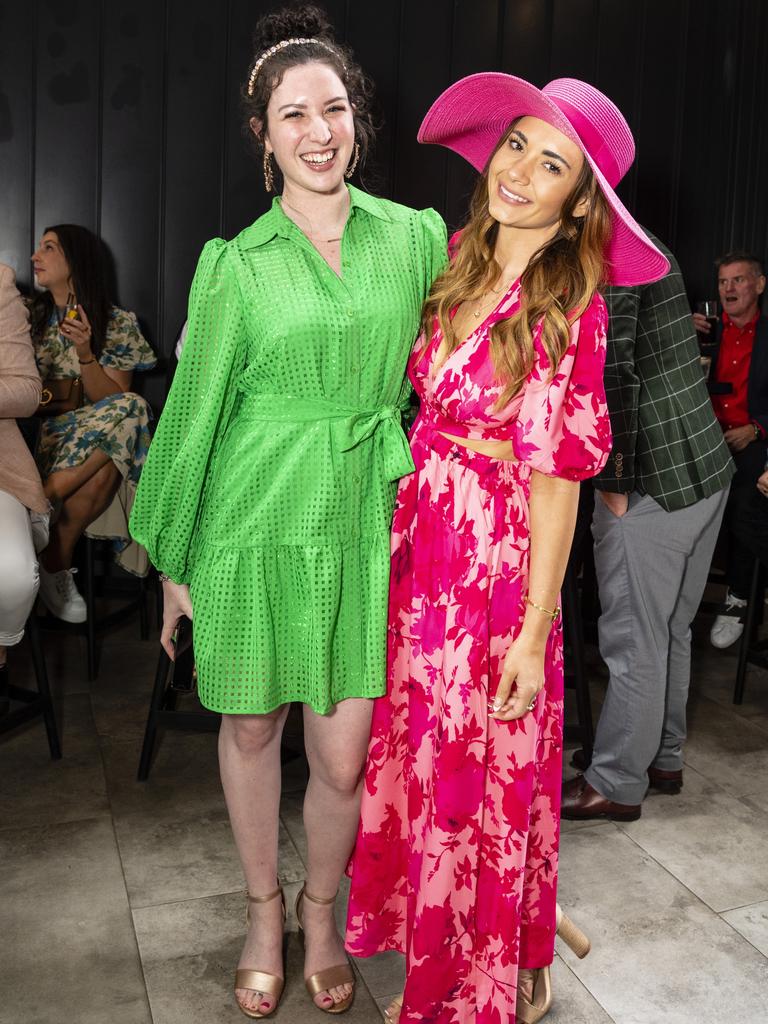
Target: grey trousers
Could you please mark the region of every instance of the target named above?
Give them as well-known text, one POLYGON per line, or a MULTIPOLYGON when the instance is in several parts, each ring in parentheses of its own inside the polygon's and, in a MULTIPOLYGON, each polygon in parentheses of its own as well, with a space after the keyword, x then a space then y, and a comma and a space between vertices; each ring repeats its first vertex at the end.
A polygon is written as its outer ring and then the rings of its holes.
POLYGON ((681 510, 666 512, 652 497, 631 493, 627 514, 617 518, 597 494, 592 526, 596 569, 602 613, 598 625, 600 652, 609 669, 611 678, 597 728, 592 762, 584 777, 604 797, 623 804, 640 804, 648 787, 647 768, 652 765, 661 770, 680 770, 683 763, 683 746, 686 736, 686 708, 690 679, 691 623, 702 597, 728 494, 728 488, 681 510))

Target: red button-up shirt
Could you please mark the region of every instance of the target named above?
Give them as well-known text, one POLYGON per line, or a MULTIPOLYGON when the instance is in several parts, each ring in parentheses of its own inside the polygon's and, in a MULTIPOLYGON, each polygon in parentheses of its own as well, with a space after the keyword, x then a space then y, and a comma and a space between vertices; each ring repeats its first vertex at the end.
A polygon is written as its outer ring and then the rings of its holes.
POLYGON ((716 378, 719 383, 732 383, 732 393, 725 395, 713 395, 712 400, 715 414, 724 431, 754 423, 748 411, 748 383, 751 358, 754 343, 756 326, 760 315, 759 310, 755 317, 741 328, 737 327, 730 319, 727 313, 723 312, 723 328, 716 369, 716 378))

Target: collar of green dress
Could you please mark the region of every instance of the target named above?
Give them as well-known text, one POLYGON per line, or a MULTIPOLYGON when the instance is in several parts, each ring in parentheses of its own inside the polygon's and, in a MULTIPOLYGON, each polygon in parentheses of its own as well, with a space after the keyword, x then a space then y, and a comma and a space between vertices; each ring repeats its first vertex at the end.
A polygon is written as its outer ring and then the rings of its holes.
MULTIPOLYGON (((282 209, 279 197, 275 197, 269 210, 242 233, 242 247, 247 249, 262 246, 277 236, 287 238, 296 228, 294 223, 287 216, 282 209)), ((347 185, 350 198, 350 218, 359 210, 390 223, 391 218, 387 208, 387 201, 373 196, 360 190, 353 186, 347 185)))

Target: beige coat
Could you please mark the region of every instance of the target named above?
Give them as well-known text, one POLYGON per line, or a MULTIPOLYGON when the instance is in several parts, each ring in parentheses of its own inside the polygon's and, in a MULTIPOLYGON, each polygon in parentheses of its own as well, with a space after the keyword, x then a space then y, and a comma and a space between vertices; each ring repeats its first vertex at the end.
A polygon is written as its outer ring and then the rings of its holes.
POLYGON ((47 512, 49 507, 34 460, 14 419, 32 415, 38 407, 41 394, 41 381, 36 367, 33 344, 30 336, 27 310, 15 285, 15 277, 11 268, 0 262, 0 489, 14 496, 29 509, 42 513, 47 512))

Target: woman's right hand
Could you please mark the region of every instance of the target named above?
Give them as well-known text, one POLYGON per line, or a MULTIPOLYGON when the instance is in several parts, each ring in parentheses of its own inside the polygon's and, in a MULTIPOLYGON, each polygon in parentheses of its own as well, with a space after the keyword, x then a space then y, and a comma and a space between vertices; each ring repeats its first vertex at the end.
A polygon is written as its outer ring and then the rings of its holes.
POLYGON ((163 623, 160 641, 163 648, 171 660, 175 660, 175 650, 172 641, 173 634, 181 617, 185 616, 191 620, 193 617, 191 601, 188 584, 177 584, 171 581, 164 581, 163 585, 163 623))

